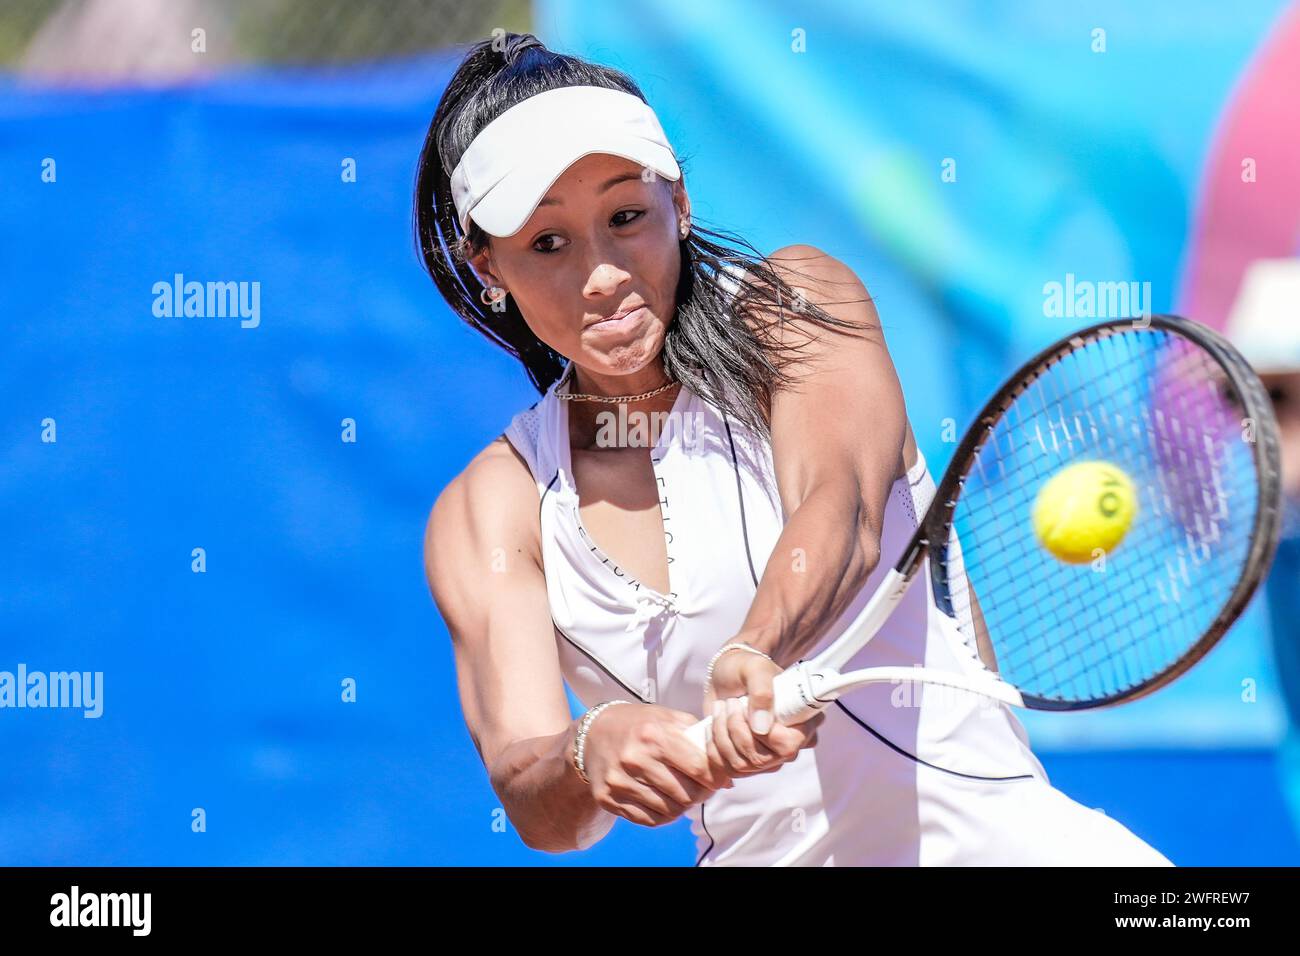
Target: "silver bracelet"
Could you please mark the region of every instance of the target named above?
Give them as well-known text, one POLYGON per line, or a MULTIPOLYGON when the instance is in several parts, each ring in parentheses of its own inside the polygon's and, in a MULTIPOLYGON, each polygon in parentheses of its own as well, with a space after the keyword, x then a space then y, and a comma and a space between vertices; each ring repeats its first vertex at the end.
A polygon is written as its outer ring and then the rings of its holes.
POLYGON ((585 764, 584 760, 586 736, 594 719, 603 709, 614 704, 633 702, 625 699, 613 699, 598 704, 589 709, 582 718, 575 739, 573 758, 573 764, 584 782, 590 784, 590 780, 585 771, 585 764))
POLYGON ((705 688, 706 692, 711 688, 712 674, 717 660, 727 651, 733 649, 741 649, 761 656, 775 663, 772 657, 759 649, 746 643, 727 643, 715 653, 709 661, 706 670, 705 688))

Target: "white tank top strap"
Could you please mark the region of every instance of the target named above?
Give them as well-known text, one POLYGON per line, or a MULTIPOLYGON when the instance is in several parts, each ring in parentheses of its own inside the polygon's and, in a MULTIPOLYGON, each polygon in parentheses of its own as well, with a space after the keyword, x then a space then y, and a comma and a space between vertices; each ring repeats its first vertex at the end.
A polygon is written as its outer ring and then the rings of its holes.
POLYGON ((525 460, 542 495, 554 483, 560 459, 553 435, 560 403, 554 396, 558 383, 563 381, 573 363, 571 359, 566 365, 563 372, 534 405, 515 414, 503 433, 525 460))
POLYGON ((539 480, 538 476, 541 470, 538 465, 537 457, 538 451, 538 432, 540 425, 540 414, 536 404, 528 409, 517 413, 507 426, 503 433, 512 445, 524 459, 535 480, 539 480))

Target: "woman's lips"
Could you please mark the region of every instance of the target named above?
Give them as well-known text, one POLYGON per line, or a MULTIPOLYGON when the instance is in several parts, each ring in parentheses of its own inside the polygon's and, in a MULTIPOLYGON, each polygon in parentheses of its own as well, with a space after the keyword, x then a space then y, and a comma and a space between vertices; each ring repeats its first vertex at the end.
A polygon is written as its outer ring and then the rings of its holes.
POLYGON ((625 331, 636 325, 640 320, 645 310, 644 305, 618 318, 599 321, 588 326, 588 331, 610 332, 615 333, 625 331))

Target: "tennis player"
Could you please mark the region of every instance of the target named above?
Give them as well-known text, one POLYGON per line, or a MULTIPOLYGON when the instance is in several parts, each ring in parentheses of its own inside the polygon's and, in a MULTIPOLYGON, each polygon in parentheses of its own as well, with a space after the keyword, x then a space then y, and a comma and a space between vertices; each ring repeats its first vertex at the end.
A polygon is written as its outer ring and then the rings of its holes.
MULTIPOLYGON (((693 226, 682 167, 638 86, 623 73, 547 50, 534 36, 512 34, 471 48, 437 107, 419 162, 414 215, 424 263, 444 298, 465 321, 518 359, 541 394, 448 485, 431 510, 424 543, 428 582, 452 639, 466 724, 508 816, 528 847, 557 853, 590 847, 621 817, 651 827, 689 816, 700 865, 1172 865, 1122 825, 1053 788, 1011 709, 973 694, 931 695, 914 683, 861 687, 806 723, 788 727, 772 719, 772 677, 842 633, 914 531, 936 487, 908 423, 902 392, 869 295, 848 267, 808 245, 787 246, 766 257, 715 242, 730 235, 693 226), (718 717, 705 755, 681 732, 711 709, 718 717), (571 720, 565 683, 588 710, 571 720)), ((889 664, 955 667, 963 634, 935 604, 928 584, 912 592, 849 669, 889 664)), ((469 402, 484 383, 466 375, 456 389, 469 402)))

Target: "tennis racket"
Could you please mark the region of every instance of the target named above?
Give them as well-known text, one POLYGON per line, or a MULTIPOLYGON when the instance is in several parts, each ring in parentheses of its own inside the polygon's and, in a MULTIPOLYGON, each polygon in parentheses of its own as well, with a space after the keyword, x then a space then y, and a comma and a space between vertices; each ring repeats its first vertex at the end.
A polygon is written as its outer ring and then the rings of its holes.
MULTIPOLYGON (((1056 711, 1096 708, 1136 700, 1173 681, 1203 657, 1236 621, 1264 577, 1277 548, 1281 505, 1279 444, 1275 417, 1262 383, 1242 356, 1213 330, 1179 316, 1104 321, 1069 335, 1026 362, 990 399, 958 446, 909 545, 848 629, 820 652, 789 667, 774 679, 774 717, 787 724, 801 723, 853 688, 873 683, 915 681, 968 691, 1018 707, 1056 711), (957 623, 971 665, 961 672, 904 665, 840 672, 881 629, 927 563, 936 604, 957 623), (1131 517, 1121 541, 1088 552, 1088 562, 1040 539, 1032 514, 1045 484, 1065 469, 1083 462, 1101 479, 1074 503, 1099 512, 1103 527, 1124 506, 1131 517), (1114 491, 1126 477, 1128 493, 1114 491)), ((711 729, 711 715, 689 728, 686 735, 703 749, 711 729)))

